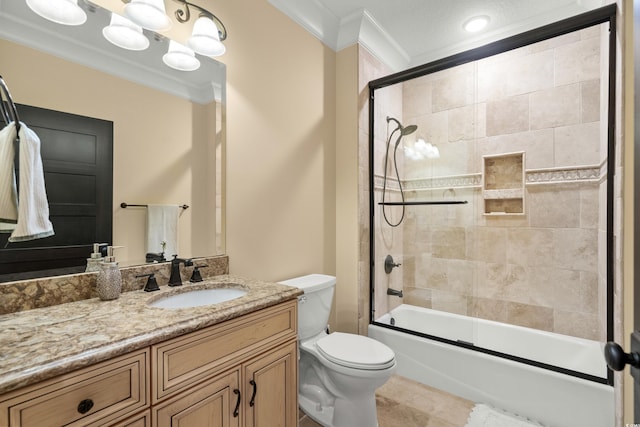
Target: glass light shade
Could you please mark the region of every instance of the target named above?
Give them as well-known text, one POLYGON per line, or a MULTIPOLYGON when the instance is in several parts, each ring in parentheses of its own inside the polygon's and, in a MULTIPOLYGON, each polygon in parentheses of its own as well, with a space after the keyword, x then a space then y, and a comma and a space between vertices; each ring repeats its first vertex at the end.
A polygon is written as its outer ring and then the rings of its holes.
POLYGON ((142 28, 128 19, 112 12, 110 25, 103 28, 103 35, 108 41, 117 46, 125 49, 137 51, 144 50, 149 46, 149 41, 143 33, 142 28))
POLYGON ((84 10, 78 6, 78 0, 28 0, 26 2, 30 9, 40 16, 48 20, 59 24, 76 26, 81 25, 87 20, 87 16, 84 10))
POLYGON ((147 29, 154 31, 166 31, 171 27, 172 23, 166 12, 164 0, 132 0, 124 6, 124 12, 125 16, 135 23, 147 29))
POLYGON ((195 21, 191 36, 187 42, 187 46, 202 55, 215 57, 224 54, 226 49, 220 40, 218 28, 212 19, 205 16, 201 16, 195 21))
POLYGON ((184 71, 194 71, 200 67, 200 61, 196 58, 193 50, 177 42, 170 40, 168 52, 163 57, 163 62, 168 66, 177 70, 184 71))
POLYGON ((463 28, 468 32, 477 32, 485 28, 488 24, 490 20, 488 16, 477 16, 470 19, 464 23, 463 28))

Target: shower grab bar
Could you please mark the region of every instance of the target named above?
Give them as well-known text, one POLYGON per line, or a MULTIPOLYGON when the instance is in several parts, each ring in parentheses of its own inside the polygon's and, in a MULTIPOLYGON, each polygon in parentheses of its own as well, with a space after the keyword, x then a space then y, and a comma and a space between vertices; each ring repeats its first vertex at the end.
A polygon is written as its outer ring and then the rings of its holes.
POLYGON ((467 204, 469 201, 451 201, 442 200, 438 201, 424 201, 402 202, 379 202, 378 205, 393 206, 416 205, 448 205, 463 204, 467 204))

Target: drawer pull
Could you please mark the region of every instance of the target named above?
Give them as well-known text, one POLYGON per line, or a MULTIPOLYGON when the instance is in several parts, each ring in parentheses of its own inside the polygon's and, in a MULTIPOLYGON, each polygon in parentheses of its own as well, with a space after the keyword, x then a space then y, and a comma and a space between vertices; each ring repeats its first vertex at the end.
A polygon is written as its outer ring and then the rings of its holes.
POLYGON ((255 381, 254 380, 250 380, 250 385, 254 386, 253 387, 252 398, 251 396, 250 403, 250 407, 253 407, 255 403, 255 398, 257 390, 257 385, 255 381))
POLYGON ((241 394, 239 390, 238 389, 234 389, 233 392, 238 396, 235 408, 233 413, 233 417, 238 417, 239 415, 239 408, 241 400, 241 394))
POLYGON ((78 405, 77 410, 80 414, 85 414, 90 411, 93 407, 94 406, 94 402, 90 399, 86 399, 81 401, 78 405))

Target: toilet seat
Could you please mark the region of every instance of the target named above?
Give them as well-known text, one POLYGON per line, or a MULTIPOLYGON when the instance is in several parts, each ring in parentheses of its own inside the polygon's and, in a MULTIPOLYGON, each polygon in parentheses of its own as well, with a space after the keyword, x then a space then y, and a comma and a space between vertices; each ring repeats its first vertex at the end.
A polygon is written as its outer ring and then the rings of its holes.
POLYGON ((389 347, 377 341, 365 336, 336 332, 334 332, 316 341, 316 346, 320 354, 330 361, 339 365, 354 369, 369 370, 380 370, 389 368, 395 364, 395 354, 389 347))

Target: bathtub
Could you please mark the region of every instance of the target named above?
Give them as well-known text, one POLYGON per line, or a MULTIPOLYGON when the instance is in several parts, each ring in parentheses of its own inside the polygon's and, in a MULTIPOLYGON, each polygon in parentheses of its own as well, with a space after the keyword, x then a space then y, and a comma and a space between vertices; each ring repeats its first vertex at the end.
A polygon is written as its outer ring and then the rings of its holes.
POLYGON ((486 403, 501 409, 539 421, 546 426, 561 427, 606 427, 614 425, 615 417, 613 386, 596 381, 607 377, 602 343, 541 331, 403 304, 375 321, 381 325, 369 324, 369 336, 391 347, 396 352, 397 374, 476 402, 486 403), (391 322, 397 327, 444 338, 453 341, 462 341, 467 346, 483 347, 518 358, 533 360, 544 364, 557 366, 564 370, 586 373, 583 378, 436 340, 422 337, 390 328, 391 322))

